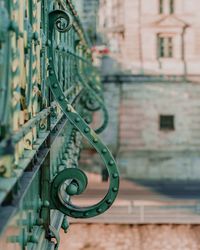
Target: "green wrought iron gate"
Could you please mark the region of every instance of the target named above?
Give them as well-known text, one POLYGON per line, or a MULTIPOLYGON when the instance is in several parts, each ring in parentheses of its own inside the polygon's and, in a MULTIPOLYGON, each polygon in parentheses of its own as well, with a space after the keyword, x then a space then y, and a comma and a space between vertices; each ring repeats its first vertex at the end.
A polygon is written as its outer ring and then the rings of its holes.
POLYGON ((92 57, 87 37, 84 32, 71 0, 0 0, 0 200, 1 204, 0 211, 0 249, 54 249, 59 247, 59 231, 61 227, 67 231, 68 225, 67 216, 77 218, 87 218, 96 216, 106 211, 112 204, 116 198, 119 187, 119 174, 114 160, 108 149, 97 135, 105 129, 108 122, 108 114, 104 103, 100 79, 96 70, 92 65, 92 57), (83 136, 99 154, 108 170, 110 178, 109 189, 106 195, 99 203, 89 207, 79 207, 71 203, 70 196, 79 195, 87 188, 87 176, 78 166, 83 136), (97 111, 102 111, 102 122, 98 128, 91 129, 92 114, 97 111))

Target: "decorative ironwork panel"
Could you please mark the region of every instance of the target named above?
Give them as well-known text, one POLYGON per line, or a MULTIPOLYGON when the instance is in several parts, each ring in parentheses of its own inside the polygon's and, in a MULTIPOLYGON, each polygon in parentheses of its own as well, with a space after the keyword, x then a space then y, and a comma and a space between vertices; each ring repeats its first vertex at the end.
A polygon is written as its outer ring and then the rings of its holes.
POLYGON ((96 216, 106 211, 112 204, 116 198, 119 187, 119 174, 113 157, 98 135, 105 129, 108 122, 108 113, 104 104, 101 82, 97 71, 92 64, 92 57, 88 39, 84 32, 76 12, 71 1, 65 0, 0 0, 0 153, 0 231, 1 235, 0 242, 0 249, 54 249, 59 247, 59 231, 61 227, 66 231, 68 227, 68 216, 76 218, 87 218, 96 216), (98 203, 89 207, 77 207, 71 201, 71 196, 83 193, 87 187, 87 175, 78 167, 83 137, 85 138, 100 155, 108 171, 110 179, 109 190, 103 199, 98 203), (96 128, 91 127, 93 115, 95 111, 102 111, 102 123, 96 128))

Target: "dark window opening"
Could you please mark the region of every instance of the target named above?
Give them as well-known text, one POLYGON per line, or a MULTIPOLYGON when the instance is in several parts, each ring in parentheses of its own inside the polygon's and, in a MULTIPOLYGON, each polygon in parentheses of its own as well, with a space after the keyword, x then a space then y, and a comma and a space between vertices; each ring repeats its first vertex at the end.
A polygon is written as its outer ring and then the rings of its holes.
POLYGON ((171 8, 169 8, 170 10, 170 14, 173 14, 174 12, 174 0, 169 0, 170 2, 169 6, 170 5, 169 7, 171 8))
POLYGON ((170 37, 165 36, 167 37, 161 36, 159 34, 158 39, 158 57, 161 58, 172 58, 173 56, 173 39, 174 38, 170 37))
MULTIPOLYGON (((166 3, 168 6, 169 10, 169 14, 173 14, 174 13, 175 5, 175 0, 167 0, 167 3, 166 3)), ((161 14, 162 14, 166 12, 165 7, 166 7, 165 4, 165 0, 159 0, 159 8, 158 6, 159 10, 158 9, 160 15, 161 14)))
POLYGON ((163 14, 164 12, 164 0, 159 0, 159 14, 163 14))
POLYGON ((160 130, 175 130, 175 126, 174 122, 175 118, 174 120, 174 115, 160 115, 160 130))

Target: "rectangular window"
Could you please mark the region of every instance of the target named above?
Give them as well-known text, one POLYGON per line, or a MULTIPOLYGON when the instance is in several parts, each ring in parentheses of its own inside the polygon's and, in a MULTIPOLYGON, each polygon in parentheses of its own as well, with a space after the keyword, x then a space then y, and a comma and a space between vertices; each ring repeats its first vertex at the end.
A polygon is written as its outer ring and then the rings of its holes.
POLYGON ((170 14, 173 14, 174 12, 174 0, 169 0, 169 10, 170 14))
POLYGON ((159 14, 167 13, 172 14, 174 13, 175 5, 175 0, 158 0, 159 8, 159 14), (165 8, 166 6, 168 9, 168 10, 165 8), (166 2, 167 6, 165 4, 166 2))
POLYGON ((158 35, 158 57, 161 58, 172 58, 173 56, 173 38, 168 36, 162 36, 158 35))
POLYGON ((164 0, 159 0, 159 14, 163 14, 164 12, 164 0))
POLYGON ((160 130, 175 130, 175 126, 174 122, 175 118, 174 120, 174 115, 160 115, 160 130))

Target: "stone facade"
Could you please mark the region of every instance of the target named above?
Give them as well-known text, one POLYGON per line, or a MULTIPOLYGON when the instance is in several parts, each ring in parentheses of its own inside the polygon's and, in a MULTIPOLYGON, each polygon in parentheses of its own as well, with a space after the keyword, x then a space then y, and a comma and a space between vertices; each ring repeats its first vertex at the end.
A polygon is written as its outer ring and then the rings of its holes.
MULTIPOLYGON (((200 182, 200 158, 199 154, 200 142, 200 105, 199 101, 200 91, 199 79, 200 73, 200 17, 198 11, 200 7, 200 1, 196 0, 151 0, 101 0, 99 12, 99 31, 104 34, 105 41, 110 45, 112 60, 107 59, 103 60, 104 72, 107 76, 115 73, 113 81, 105 82, 105 99, 109 108, 110 118, 109 126, 102 136, 114 153, 122 176, 131 178, 137 181, 147 181, 167 183, 172 182, 200 182), (159 75, 165 77, 170 74, 177 77, 182 76, 178 81, 171 79, 163 81, 154 81, 154 77, 159 75), (116 75, 120 77, 124 75, 124 71, 133 74, 133 81, 119 80, 116 75), (167 123, 173 122, 171 129, 162 128, 162 118, 167 119, 167 123), (116 62, 123 66, 120 71, 116 62), (186 76, 193 81, 185 82, 186 76), (146 78, 145 82, 137 77, 146 78)), ((96 158, 94 162, 93 166, 97 164, 96 158)))
POLYGON ((165 181, 192 181, 200 179, 200 170, 199 166, 200 160, 199 150, 200 146, 200 105, 199 100, 200 92, 200 88, 199 84, 193 83, 169 82, 157 82, 153 83, 149 82, 117 83, 105 83, 105 99, 109 108, 110 118, 110 122, 108 128, 103 134, 103 138, 116 155, 122 176, 132 178, 136 180, 165 181), (174 129, 164 130, 160 128, 160 115, 170 115, 174 116, 174 129), (110 96, 114 100, 110 103, 110 96))
POLYGON ((172 1, 166 0, 161 1, 157 0, 101 0, 99 12, 99 31, 104 35, 104 39, 109 45, 111 50, 111 54, 126 70, 130 70, 135 73, 171 74, 200 74, 200 17, 199 13, 200 5, 200 0, 176 0, 172 1))

